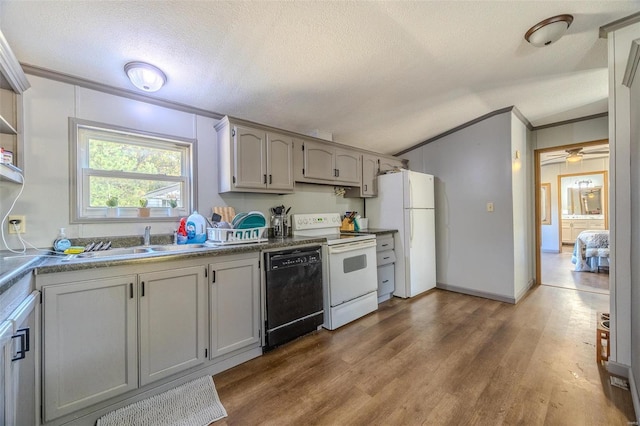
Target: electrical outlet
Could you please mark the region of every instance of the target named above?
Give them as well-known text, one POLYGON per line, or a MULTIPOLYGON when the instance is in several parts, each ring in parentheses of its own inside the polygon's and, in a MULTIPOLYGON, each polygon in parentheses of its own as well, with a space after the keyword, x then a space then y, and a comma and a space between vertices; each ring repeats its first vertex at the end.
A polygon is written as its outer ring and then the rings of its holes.
POLYGON ((22 234, 26 233, 26 217, 23 215, 10 215, 7 219, 8 230, 10 234, 14 234, 18 233, 22 234), (11 222, 15 220, 19 220, 19 224, 17 224, 17 230, 11 222))

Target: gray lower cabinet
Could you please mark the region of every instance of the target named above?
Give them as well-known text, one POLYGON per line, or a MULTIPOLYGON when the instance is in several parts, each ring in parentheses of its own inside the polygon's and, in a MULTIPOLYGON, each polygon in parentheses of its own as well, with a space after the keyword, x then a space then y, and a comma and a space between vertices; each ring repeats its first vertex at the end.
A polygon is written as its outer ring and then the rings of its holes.
POLYGON ((376 241, 377 245, 376 249, 377 259, 378 298, 379 303, 390 299, 395 289, 395 263, 396 259, 394 247, 394 236, 391 234, 384 234, 386 235, 377 236, 376 241))
POLYGON ((210 265, 211 282, 210 287, 210 297, 211 319, 210 326, 211 358, 221 356, 245 347, 260 343, 260 281, 258 256, 254 256, 250 258, 216 262, 210 265))
POLYGON ((121 394, 138 387, 137 316, 137 276, 130 275, 112 278, 96 279, 66 284, 47 286, 42 288, 43 304, 43 371, 44 421, 50 420, 121 394))
POLYGON ((144 385, 203 363, 207 346, 207 284, 205 276, 206 269, 200 266, 196 266, 173 270, 154 272, 139 275, 139 338, 140 386, 144 385))
MULTIPOLYGON (((85 408, 203 363, 206 361, 208 313, 206 267, 202 265, 106 278, 93 277, 66 284, 43 286, 43 368, 44 420, 48 421, 85 408)), ((99 274, 107 274, 110 270, 103 268, 99 274)))

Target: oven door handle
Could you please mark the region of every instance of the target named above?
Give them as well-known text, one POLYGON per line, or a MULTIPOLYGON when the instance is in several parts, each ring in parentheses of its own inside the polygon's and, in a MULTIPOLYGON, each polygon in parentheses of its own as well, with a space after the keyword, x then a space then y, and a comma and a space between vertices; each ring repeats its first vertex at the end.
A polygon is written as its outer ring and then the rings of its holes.
POLYGON ((372 239, 362 242, 342 244, 335 246, 329 246, 329 254, 336 254, 348 252, 363 249, 372 247, 376 247, 376 239, 372 239))

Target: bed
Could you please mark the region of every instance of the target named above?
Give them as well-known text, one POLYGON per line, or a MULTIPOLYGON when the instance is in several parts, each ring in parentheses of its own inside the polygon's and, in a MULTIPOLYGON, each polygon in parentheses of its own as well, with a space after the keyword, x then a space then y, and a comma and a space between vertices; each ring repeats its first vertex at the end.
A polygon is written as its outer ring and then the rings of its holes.
POLYGON ((572 256, 572 261, 575 265, 575 271, 580 271, 599 272, 602 267, 608 269, 609 265, 609 230, 587 230, 580 233, 576 240, 572 256))

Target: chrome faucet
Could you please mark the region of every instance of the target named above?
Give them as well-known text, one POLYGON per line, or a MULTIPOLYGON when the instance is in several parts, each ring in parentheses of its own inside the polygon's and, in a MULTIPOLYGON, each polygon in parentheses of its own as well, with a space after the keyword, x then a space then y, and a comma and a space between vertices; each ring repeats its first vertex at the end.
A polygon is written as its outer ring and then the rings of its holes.
POLYGON ((150 235, 151 226, 149 225, 145 227, 144 234, 143 239, 144 237, 144 246, 149 246, 150 244, 151 233, 150 235))

